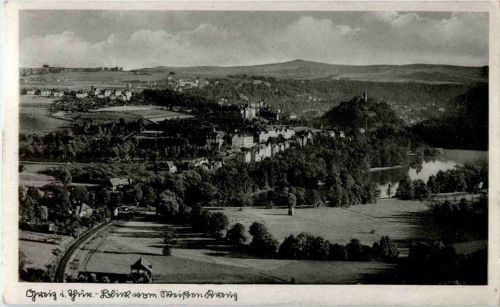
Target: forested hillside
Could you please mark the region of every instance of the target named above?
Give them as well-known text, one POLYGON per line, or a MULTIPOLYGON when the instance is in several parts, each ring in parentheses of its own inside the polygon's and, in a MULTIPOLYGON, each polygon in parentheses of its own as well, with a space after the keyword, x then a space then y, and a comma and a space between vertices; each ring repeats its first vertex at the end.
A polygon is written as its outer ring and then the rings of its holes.
POLYGON ((488 148, 488 112, 489 108, 488 103, 488 85, 482 85, 468 91, 464 94, 456 98, 454 102, 455 108, 444 115, 424 121, 412 127, 411 131, 431 145, 436 147, 487 150, 488 148))

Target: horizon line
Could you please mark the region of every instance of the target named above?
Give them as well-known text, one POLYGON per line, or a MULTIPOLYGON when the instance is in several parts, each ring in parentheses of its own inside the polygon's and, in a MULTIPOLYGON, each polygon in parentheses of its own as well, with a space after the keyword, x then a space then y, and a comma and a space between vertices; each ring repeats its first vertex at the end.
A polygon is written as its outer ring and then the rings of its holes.
MULTIPOLYGON (((452 64, 436 63, 421 63, 389 64, 343 64, 323 62, 316 61, 312 60, 296 59, 289 60, 278 62, 268 62, 260 64, 248 64, 230 65, 226 66, 222 65, 206 65, 208 64, 200 65, 181 66, 169 65, 163 65, 143 67, 126 69, 121 66, 83 66, 65 67, 67 66, 53 66, 48 63, 49 67, 58 68, 78 69, 93 68, 105 67, 109 68, 122 67, 124 71, 129 71, 145 69, 150 69, 163 67, 172 68, 191 68, 200 67, 223 68, 248 67, 262 66, 271 65, 281 64, 285 64, 293 62, 308 62, 318 64, 337 66, 354 66, 358 67, 381 66, 400 66, 423 65, 442 66, 446 66, 467 67, 474 68, 489 67, 489 64, 481 65, 452 64)), ((20 70, 21 69, 44 68, 40 66, 38 67, 26 66, 19 66, 20 70)))

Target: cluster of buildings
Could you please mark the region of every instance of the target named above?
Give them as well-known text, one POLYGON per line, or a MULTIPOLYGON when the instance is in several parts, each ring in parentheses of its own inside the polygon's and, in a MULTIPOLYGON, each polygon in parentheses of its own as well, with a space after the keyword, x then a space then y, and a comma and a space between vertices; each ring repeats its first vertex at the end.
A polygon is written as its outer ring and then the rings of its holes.
POLYGON ((174 89, 175 90, 181 92, 184 90, 194 88, 202 88, 206 86, 211 83, 208 80, 200 78, 192 79, 185 78, 183 79, 176 79, 171 75, 167 78, 168 82, 168 85, 174 89))
POLYGON ((59 90, 47 89, 27 89, 26 91, 22 91, 21 94, 25 94, 31 96, 55 97, 72 96, 81 99, 89 97, 95 97, 101 99, 108 98, 111 100, 130 101, 132 94, 132 90, 112 89, 107 89, 101 90, 92 86, 91 91, 81 90, 74 92, 67 92, 59 90))
POLYGON ((122 101, 130 101, 130 100, 132 96, 132 91, 130 90, 114 89, 104 89, 102 90, 98 88, 96 88, 92 86, 91 88, 90 95, 100 99, 109 98, 110 100, 114 100, 116 99, 122 101))
MULTIPOLYGON (((280 108, 276 110, 272 108, 267 105, 262 101, 258 101, 256 102, 252 102, 244 104, 236 104, 239 109, 240 115, 243 119, 251 120, 259 118, 274 121, 279 121, 282 112, 280 108)), ((218 102, 219 105, 236 105, 228 101, 230 99, 225 98, 221 98, 218 102)), ((248 100, 245 95, 244 97, 239 97, 244 101, 248 100)))
MULTIPOLYGON (((322 130, 305 127, 267 126, 252 134, 248 133, 237 133, 231 136, 231 148, 221 153, 222 159, 225 160, 235 159, 241 162, 246 163, 259 162, 267 158, 269 158, 294 146, 303 147, 313 141, 313 135, 322 132, 322 130)), ((332 137, 336 137, 334 132, 332 137)))
POLYGON ((46 89, 28 89, 24 92, 21 93, 30 96, 34 96, 53 97, 62 97, 65 95, 65 91, 46 89))

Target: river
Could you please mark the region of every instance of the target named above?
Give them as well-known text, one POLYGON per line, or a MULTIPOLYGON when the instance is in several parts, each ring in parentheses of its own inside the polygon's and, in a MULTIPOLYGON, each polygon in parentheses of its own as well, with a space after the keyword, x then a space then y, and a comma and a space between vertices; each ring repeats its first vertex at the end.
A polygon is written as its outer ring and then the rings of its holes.
POLYGON ((373 179, 377 182, 380 192, 380 198, 385 198, 389 197, 389 185, 391 188, 391 196, 394 196, 400 180, 408 177, 413 180, 421 179, 426 183, 429 177, 435 175, 440 171, 444 171, 452 169, 459 165, 462 165, 466 163, 472 163, 488 159, 488 151, 459 150, 453 149, 444 149, 441 155, 433 157, 425 157, 421 159, 417 157, 410 157, 410 165, 393 169, 377 170, 370 173, 373 179))

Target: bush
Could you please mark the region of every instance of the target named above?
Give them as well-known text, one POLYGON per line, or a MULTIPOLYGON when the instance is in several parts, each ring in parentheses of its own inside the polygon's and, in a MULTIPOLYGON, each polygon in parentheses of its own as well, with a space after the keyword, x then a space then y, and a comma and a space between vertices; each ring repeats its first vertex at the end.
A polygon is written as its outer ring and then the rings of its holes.
POLYGON ((50 282, 51 280, 50 276, 49 276, 48 272, 42 269, 28 268, 27 270, 23 271, 21 271, 20 278, 21 280, 31 282, 50 282))
POLYGON ((310 259, 317 260, 327 260, 329 256, 329 251, 330 243, 322 238, 322 237, 317 236, 319 237, 312 237, 311 240, 309 248, 309 253, 310 259))
POLYGON ((268 233, 267 227, 263 224, 258 222, 253 222, 249 229, 249 233, 253 236, 255 237, 256 236, 261 235, 265 233, 268 233))
POLYGON ((350 243, 346 245, 346 248, 348 256, 348 260, 353 261, 369 261, 373 259, 372 254, 372 248, 366 245, 362 245, 358 239, 351 239, 350 243))
POLYGON ((216 212, 211 215, 209 219, 209 223, 208 227, 209 233, 214 235, 218 238, 221 238, 222 236, 223 231, 226 230, 227 226, 229 225, 229 221, 227 217, 224 213, 220 212, 216 212))
POLYGON ((246 243, 247 238, 245 234, 246 230, 244 226, 240 223, 236 223, 231 229, 229 229, 226 235, 226 238, 230 244, 237 245, 242 245, 246 243))
POLYGON ((302 249, 301 251, 302 246, 297 238, 296 238, 292 235, 288 237, 280 244, 278 252, 278 256, 283 259, 300 259, 300 258, 302 254, 302 249))
POLYGON ((172 255, 172 251, 170 246, 166 245, 166 247, 165 245, 162 251, 162 254, 165 256, 170 256, 172 255))
POLYGON ((267 257, 272 257, 275 255, 279 245, 278 241, 273 238, 271 234, 267 233, 265 235, 259 236, 254 237, 251 243, 251 246, 256 255, 267 257))
POLYGON ((343 245, 337 244, 330 244, 329 249, 329 260, 338 261, 343 261, 348 260, 348 254, 346 249, 343 245))
POLYGON ((325 240, 321 237, 316 237, 307 233, 300 233, 296 238, 292 234, 284 240, 280 246, 278 253, 279 257, 287 259, 295 259, 318 260, 324 260, 328 259, 330 246, 329 242, 325 240))
POLYGON ((268 231, 266 227, 262 223, 254 222, 250 228, 250 233, 253 237, 252 241, 250 245, 252 249, 256 255, 270 257, 275 255, 278 248, 279 244, 268 231))
POLYGON ((396 247, 392 242, 388 236, 385 236, 381 238, 379 242, 375 242, 373 245, 372 249, 372 253, 373 257, 381 260, 388 261, 392 261, 398 257, 399 253, 398 249, 396 247))

